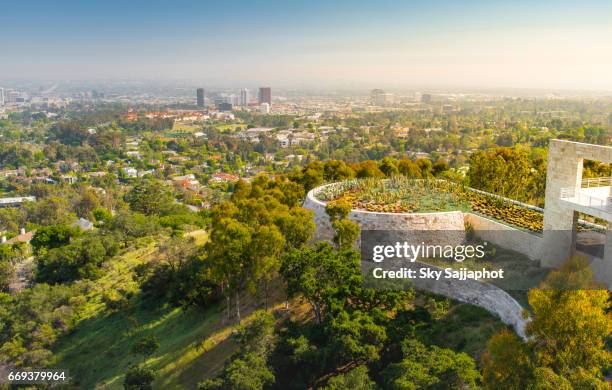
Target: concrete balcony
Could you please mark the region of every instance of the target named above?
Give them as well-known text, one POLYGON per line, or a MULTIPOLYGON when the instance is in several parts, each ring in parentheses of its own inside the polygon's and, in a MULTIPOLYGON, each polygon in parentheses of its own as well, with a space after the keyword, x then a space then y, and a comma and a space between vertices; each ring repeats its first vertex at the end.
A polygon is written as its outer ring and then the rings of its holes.
POLYGON ((560 194, 561 206, 565 206, 569 210, 575 210, 592 216, 601 218, 612 223, 612 205, 611 188, 612 178, 598 178, 596 179, 588 179, 582 182, 582 188, 578 189, 570 188, 562 188, 560 194))

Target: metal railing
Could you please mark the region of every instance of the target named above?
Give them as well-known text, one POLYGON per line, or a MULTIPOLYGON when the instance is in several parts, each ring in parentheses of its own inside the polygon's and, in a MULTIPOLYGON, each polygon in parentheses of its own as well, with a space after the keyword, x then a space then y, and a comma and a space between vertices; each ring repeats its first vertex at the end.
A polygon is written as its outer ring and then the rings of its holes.
POLYGON ((570 201, 584 206, 598 208, 603 209, 607 211, 612 211, 612 201, 610 197, 602 198, 583 193, 579 190, 577 191, 573 188, 562 188, 560 192, 560 198, 564 200, 570 201))
POLYGON ((598 177, 596 178, 591 178, 583 179, 581 183, 581 188, 588 188, 597 187, 612 186, 612 177, 598 177))

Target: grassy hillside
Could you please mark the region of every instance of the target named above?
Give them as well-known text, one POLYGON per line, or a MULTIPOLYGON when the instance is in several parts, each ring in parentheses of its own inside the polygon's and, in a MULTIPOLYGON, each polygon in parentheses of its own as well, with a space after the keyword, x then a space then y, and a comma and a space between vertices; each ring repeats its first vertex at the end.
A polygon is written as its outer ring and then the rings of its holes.
MULTIPOLYGON (((155 258, 157 251, 155 242, 144 242, 139 248, 112 259, 106 265, 105 275, 92 284, 80 321, 73 332, 56 342, 54 350, 57 361, 55 366, 69 369, 72 376, 80 388, 122 389, 123 376, 129 364, 142 362, 141 358, 130 353, 131 346, 142 338, 154 335, 159 342, 159 349, 144 363, 158 374, 154 388, 193 389, 199 381, 212 376, 222 368, 225 360, 231 356, 236 347, 230 337, 234 326, 224 321, 224 306, 220 304, 206 311, 191 310, 169 307, 151 307, 141 300, 135 280, 135 267, 148 262, 155 258)), ((246 299, 245 318, 243 322, 247 322, 254 305, 246 299)), ((205 235, 202 231, 189 234, 195 237, 198 243, 205 241, 205 235)))
POLYGON ((73 377, 78 381, 82 388, 92 388, 97 386, 110 389, 122 387, 122 376, 128 366, 139 361, 139 357, 129 354, 131 346, 138 340, 145 336, 155 336, 159 341, 161 348, 145 363, 158 373, 157 386, 167 388, 192 388, 199 379, 214 373, 222 366, 222 362, 233 353, 233 346, 228 339, 230 328, 223 328, 219 326, 221 310, 215 309, 202 313, 177 309, 167 309, 147 310, 137 307, 136 309, 108 315, 103 314, 86 319, 77 328, 74 333, 61 341, 57 347, 58 367, 68 367, 73 377))
MULTIPOLYGON (((67 367, 81 388, 122 388, 122 376, 129 365, 139 361, 139 357, 129 353, 133 344, 143 337, 153 335, 159 340, 159 350, 145 363, 158 372, 159 387, 191 388, 199 378, 215 372, 233 351, 233 346, 228 338, 231 328, 221 326, 222 308, 216 307, 204 312, 168 307, 149 307, 142 302, 134 279, 136 266, 150 262, 157 255, 156 242, 141 243, 142 247, 112 259, 107 264, 104 276, 92 284, 80 321, 72 333, 61 339, 54 348, 58 367, 67 367), (215 358, 203 359, 204 354, 215 358), (193 375, 194 369, 199 375, 193 375)), ((201 242, 206 238, 202 231, 195 234, 196 240, 201 242)))
MULTIPOLYGON (((199 381, 215 376, 222 368, 225 362, 238 348, 231 337, 235 324, 225 322, 224 304, 220 304, 205 311, 170 307, 152 307, 141 299, 135 276, 135 268, 157 258, 157 242, 150 240, 139 243, 140 247, 112 259, 107 264, 104 276, 91 284, 80 313, 80 319, 73 331, 59 340, 53 348, 57 367, 68 368, 78 388, 122 389, 123 377, 130 364, 143 362, 141 357, 130 353, 132 346, 144 337, 153 336, 159 341, 159 349, 143 363, 156 372, 155 389, 194 389, 199 381)), ((452 304, 449 314, 428 332, 431 340, 438 344, 467 352, 477 359, 485 348, 486 340, 503 326, 498 320, 483 310, 468 305, 452 304)), ((308 306, 298 300, 291 301, 291 318, 301 324, 313 318, 308 306)), ((271 298, 274 309, 282 309, 284 296, 281 285, 276 285, 271 298)), ((251 321, 249 315, 256 306, 253 298, 244 297, 243 323, 251 321)), ((202 231, 189 233, 200 244, 206 240, 206 234, 202 231)))

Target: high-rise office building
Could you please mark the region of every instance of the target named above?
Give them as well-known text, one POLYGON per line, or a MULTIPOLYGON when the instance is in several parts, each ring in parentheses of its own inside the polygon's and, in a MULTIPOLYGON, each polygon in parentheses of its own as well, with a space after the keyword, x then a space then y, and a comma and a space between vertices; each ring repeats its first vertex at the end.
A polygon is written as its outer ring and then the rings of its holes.
POLYGON ((241 91, 240 96, 240 105, 244 107, 248 106, 249 102, 249 90, 245 88, 244 87, 241 91))
POLYGON ((266 103, 268 103, 270 106, 272 102, 271 89, 270 87, 260 87, 259 90, 259 97, 258 95, 259 100, 259 104, 266 103))
POLYGON ((203 88, 197 88, 196 92, 197 96, 197 106, 200 107, 204 107, 205 103, 205 92, 203 88))
POLYGON ((5 103, 4 93, 4 89, 2 88, 0 88, 0 106, 3 106, 5 103))

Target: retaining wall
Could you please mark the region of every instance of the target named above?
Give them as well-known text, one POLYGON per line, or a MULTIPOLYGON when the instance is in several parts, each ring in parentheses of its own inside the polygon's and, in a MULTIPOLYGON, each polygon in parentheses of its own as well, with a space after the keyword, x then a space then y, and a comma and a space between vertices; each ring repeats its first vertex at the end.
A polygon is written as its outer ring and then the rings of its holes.
POLYGON ((488 241, 499 247, 515 251, 525 255, 532 260, 540 260, 543 242, 542 236, 515 228, 477 214, 469 213, 465 213, 464 217, 466 222, 470 224, 474 231, 475 235, 484 241, 488 241))
MULTIPOLYGON (((352 210, 347 218, 356 222, 360 225, 361 230, 384 230, 407 231, 431 231, 442 232, 446 231, 465 232, 465 224, 464 213, 460 211, 425 213, 396 213, 374 212, 359 210, 352 210)), ((322 186, 312 190, 308 193, 305 201, 303 207, 314 211, 314 220, 317 227, 315 238, 318 240, 332 240, 335 234, 328 216, 325 209, 326 203, 317 199, 315 193, 326 186, 322 186)))
MULTIPOLYGON (((537 236, 471 213, 464 213, 460 211, 428 213, 387 213, 352 210, 349 215, 349 219, 357 222, 362 230, 431 231, 433 237, 447 232, 452 233, 460 232, 465 235, 465 222, 471 223, 477 236, 496 245, 521 252, 536 260, 539 253, 541 238, 537 236), (505 234, 495 234, 502 231, 505 234)), ((473 280, 462 281, 451 279, 436 281, 425 279, 413 279, 415 287, 483 308, 499 317, 505 323, 513 327, 519 336, 525 337, 524 329, 528 320, 524 319, 522 306, 502 289, 487 283, 473 280)), ((316 194, 324 186, 313 189, 308 193, 303 206, 313 211, 316 228, 315 240, 332 240, 335 234, 325 209, 326 203, 316 198, 316 194)), ((419 264, 408 263, 405 267, 423 267, 419 264)))
MULTIPOLYGON (((513 250, 523 254, 533 260, 540 259, 543 241, 541 236, 518 229, 512 227, 477 214, 469 213, 464 213, 460 211, 425 213, 395 213, 373 212, 361 210, 352 210, 349 215, 349 219, 357 222, 362 230, 435 231, 439 234, 450 231, 464 231, 466 222, 472 226, 476 235, 483 240, 503 248, 513 250)), ((312 190, 308 193, 304 203, 304 207, 313 211, 315 223, 317 227, 315 235, 316 240, 332 240, 335 234, 325 209, 326 203, 316 198, 316 193, 326 186, 322 186, 312 190)))

